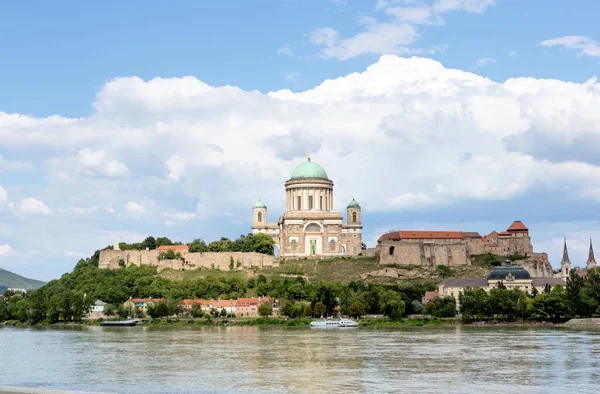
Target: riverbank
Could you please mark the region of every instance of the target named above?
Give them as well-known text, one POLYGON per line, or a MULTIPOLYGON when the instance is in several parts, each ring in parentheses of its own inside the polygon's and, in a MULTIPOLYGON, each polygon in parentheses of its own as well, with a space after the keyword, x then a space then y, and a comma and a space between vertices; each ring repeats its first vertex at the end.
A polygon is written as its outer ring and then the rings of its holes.
MULTIPOLYGON (((578 319, 573 319, 566 322, 557 322, 530 320, 504 321, 500 320, 464 321, 458 318, 410 317, 396 320, 385 318, 366 318, 357 320, 360 327, 382 327, 411 326, 415 327, 426 326, 499 326, 563 326, 568 325, 589 326, 593 325, 600 326, 600 318, 578 319)), ((311 322, 318 319, 296 318, 289 319, 274 317, 267 318, 176 318, 154 319, 141 319, 137 326, 147 327, 152 326, 171 326, 175 327, 204 326, 269 326, 294 327, 309 326, 311 322)), ((55 323, 41 323, 34 325, 13 320, 0 323, 0 326, 27 327, 61 327, 98 326, 106 320, 99 319, 97 320, 86 320, 81 322, 55 323)), ((109 320, 114 321, 119 319, 109 320)))

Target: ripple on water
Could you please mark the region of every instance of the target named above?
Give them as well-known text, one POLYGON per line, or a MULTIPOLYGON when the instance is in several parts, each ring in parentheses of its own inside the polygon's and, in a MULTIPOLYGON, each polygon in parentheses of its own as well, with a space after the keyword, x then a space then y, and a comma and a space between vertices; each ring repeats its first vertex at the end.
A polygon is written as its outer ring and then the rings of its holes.
POLYGON ((0 349, 3 359, 0 375, 0 385, 120 392, 274 392, 364 392, 491 393, 511 391, 526 393, 554 392, 571 393, 598 393, 600 384, 600 330, 591 330, 537 327, 418 327, 390 329, 362 328, 347 330, 312 330, 305 328, 225 327, 151 327, 117 328, 88 327, 73 329, 0 329, 0 349))

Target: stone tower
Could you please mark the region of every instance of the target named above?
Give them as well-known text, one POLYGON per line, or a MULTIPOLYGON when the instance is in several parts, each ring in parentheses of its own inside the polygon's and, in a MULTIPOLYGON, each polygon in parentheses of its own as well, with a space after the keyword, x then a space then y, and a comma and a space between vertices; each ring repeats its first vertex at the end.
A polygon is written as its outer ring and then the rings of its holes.
POLYGON ((565 237, 564 244, 563 257, 561 263, 561 278, 566 281, 569 275, 569 273, 571 269, 571 263, 569 259, 566 241, 565 237))
POLYGON ((361 223, 361 208, 357 201, 353 198, 353 200, 348 204, 347 209, 347 223, 349 224, 353 224, 360 225, 361 223))
POLYGON ((597 265, 594 255, 594 253, 592 244, 592 240, 590 237, 590 242, 588 259, 586 263, 586 269, 588 270, 592 268, 595 268, 597 265))
POLYGON ((256 226, 265 226, 267 222, 267 208, 260 198, 254 205, 253 208, 253 227, 256 226))

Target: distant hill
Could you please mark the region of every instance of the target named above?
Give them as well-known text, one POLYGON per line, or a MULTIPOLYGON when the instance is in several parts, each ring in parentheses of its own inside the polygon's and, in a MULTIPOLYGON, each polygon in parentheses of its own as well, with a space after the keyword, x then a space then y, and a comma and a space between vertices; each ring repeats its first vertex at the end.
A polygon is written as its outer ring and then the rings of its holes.
POLYGON ((6 270, 0 268, 0 291, 3 287, 6 288, 23 288, 28 290, 32 289, 36 289, 41 287, 45 285, 46 283, 42 281, 26 278, 6 270))

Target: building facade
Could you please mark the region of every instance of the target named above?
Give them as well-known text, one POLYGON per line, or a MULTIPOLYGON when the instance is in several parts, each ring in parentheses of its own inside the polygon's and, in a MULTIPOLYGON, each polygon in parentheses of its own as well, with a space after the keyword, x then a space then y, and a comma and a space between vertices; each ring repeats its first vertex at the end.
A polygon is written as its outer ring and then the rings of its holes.
POLYGON ((455 266, 471 264, 471 256, 491 253, 502 256, 510 256, 519 255, 523 256, 523 260, 516 260, 515 263, 527 269, 533 277, 552 277, 552 269, 546 253, 534 253, 528 229, 521 221, 514 221, 505 232, 494 231, 484 237, 477 232, 447 231, 395 231, 384 234, 378 239, 377 252, 381 265, 455 266))
POLYGON ((455 298, 457 303, 457 309, 460 305, 459 296, 467 288, 482 288, 488 292, 501 283, 508 289, 519 289, 526 292, 531 293, 535 287, 538 292, 542 292, 546 286, 553 287, 559 285, 566 286, 566 282, 560 278, 544 277, 533 278, 528 271, 522 267, 513 265, 508 259, 504 265, 492 269, 486 278, 449 278, 445 280, 439 285, 438 292, 439 297, 446 297, 451 296, 455 298))
POLYGON ((307 161, 297 166, 292 173, 290 179, 285 182, 285 194, 286 208, 284 213, 277 222, 267 222, 267 206, 260 200, 253 206, 253 215, 252 232, 267 234, 273 238, 280 257, 320 257, 350 255, 356 256, 362 252, 362 234, 361 207, 354 199, 347 205, 347 215, 345 223, 342 213, 335 211, 334 206, 333 182, 329 178, 323 167, 311 161, 310 154, 307 161))

